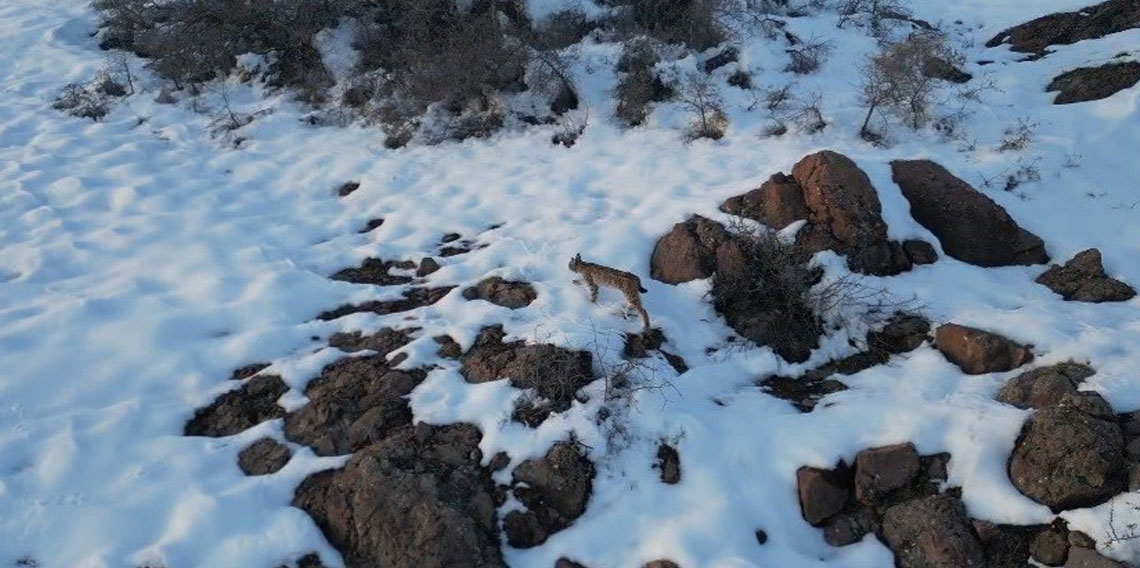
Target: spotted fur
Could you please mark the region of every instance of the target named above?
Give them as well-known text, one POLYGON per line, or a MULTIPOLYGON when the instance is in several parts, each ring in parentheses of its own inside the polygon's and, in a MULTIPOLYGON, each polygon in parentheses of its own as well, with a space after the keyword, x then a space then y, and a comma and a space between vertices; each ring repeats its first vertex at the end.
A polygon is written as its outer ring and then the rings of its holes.
POLYGON ((650 326, 649 316, 643 306, 640 295, 648 291, 641 286, 640 278, 632 273, 593 263, 583 261, 579 253, 569 262, 569 270, 582 276, 590 290, 590 295, 591 302, 596 302, 599 289, 599 286, 606 286, 620 291, 625 297, 630 306, 639 313, 643 321, 644 329, 649 330, 650 326))

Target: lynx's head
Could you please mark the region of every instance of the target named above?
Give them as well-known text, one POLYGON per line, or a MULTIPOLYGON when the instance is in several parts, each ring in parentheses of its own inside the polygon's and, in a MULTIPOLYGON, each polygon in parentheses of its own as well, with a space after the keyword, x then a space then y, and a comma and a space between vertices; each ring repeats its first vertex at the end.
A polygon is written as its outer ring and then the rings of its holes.
POLYGON ((570 271, 575 272, 579 272, 583 262, 579 253, 570 260, 568 267, 570 271))

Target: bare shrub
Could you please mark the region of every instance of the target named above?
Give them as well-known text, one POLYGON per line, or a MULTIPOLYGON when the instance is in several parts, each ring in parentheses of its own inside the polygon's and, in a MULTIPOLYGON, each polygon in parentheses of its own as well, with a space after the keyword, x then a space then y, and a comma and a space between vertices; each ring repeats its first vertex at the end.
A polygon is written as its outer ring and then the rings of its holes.
POLYGON ((828 126, 823 114, 822 107, 823 98, 820 92, 814 92, 809 96, 798 100, 792 120, 800 126, 802 130, 810 134, 818 133, 828 126))
POLYGON ((700 50, 708 49, 724 41, 728 35, 728 29, 725 24, 725 17, 734 4, 736 0, 608 0, 610 4, 622 8, 634 31, 642 33, 666 43, 681 44, 700 50))
POLYGON ((812 38, 786 50, 791 59, 785 70, 796 74, 811 74, 818 70, 825 61, 833 48, 832 43, 816 38, 812 38))
POLYGON ((741 68, 737 68, 727 79, 727 83, 732 86, 745 90, 752 90, 752 74, 741 68))
POLYGON ((617 70, 622 74, 615 89, 614 95, 617 103, 615 113, 622 122, 629 126, 641 125, 648 117, 649 103, 667 100, 673 96, 673 91, 659 78, 654 66, 660 61, 656 48, 649 40, 636 40, 626 44, 622 56, 617 64, 617 70))
POLYGON ((1034 143, 1036 136, 1036 131, 1038 124, 1028 117, 1020 117, 1016 122, 1005 129, 998 148, 999 152, 1014 151, 1023 151, 1034 143))
POLYGON ((109 104, 106 96, 92 89, 87 85, 79 83, 73 83, 65 86, 52 104, 53 108, 79 118, 89 118, 97 122, 109 113, 109 104))
POLYGON ((901 120, 912 128, 917 129, 928 123, 932 117, 932 108, 937 102, 937 89, 940 79, 925 72, 930 61, 960 61, 961 57, 947 42, 942 34, 927 32, 912 34, 901 42, 886 45, 880 52, 872 54, 861 70, 862 80, 860 95, 861 102, 867 111, 860 130, 864 137, 878 136, 870 130, 870 121, 876 113, 886 112, 901 120))
POLYGON ((837 25, 841 28, 850 24, 865 25, 875 37, 883 37, 892 31, 896 25, 902 22, 910 22, 923 29, 933 29, 930 25, 924 21, 915 19, 903 0, 840 0, 837 6, 840 17, 837 25))
POLYGON ((678 99, 692 112, 693 118, 689 133, 690 139, 708 138, 715 140, 722 138, 726 132, 728 121, 723 109, 723 102, 718 88, 714 81, 707 75, 700 73, 690 73, 683 78, 677 87, 678 99))

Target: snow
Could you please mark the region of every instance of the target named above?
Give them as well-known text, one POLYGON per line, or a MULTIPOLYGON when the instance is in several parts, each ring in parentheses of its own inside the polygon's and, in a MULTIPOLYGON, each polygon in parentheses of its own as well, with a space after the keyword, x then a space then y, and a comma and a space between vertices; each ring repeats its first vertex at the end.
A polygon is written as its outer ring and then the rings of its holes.
MULTIPOLYGON (((724 140, 686 142, 681 132, 688 119, 679 104, 660 104, 645 127, 624 131, 611 124, 614 45, 585 45, 575 68, 590 126, 572 149, 550 144, 552 127, 502 133, 492 139, 390 151, 375 127, 308 127, 305 108, 260 87, 229 83, 225 95, 239 113, 271 109, 234 134, 211 136, 222 92, 206 92, 201 115, 186 98, 174 105, 156 104, 157 79, 139 70, 141 90, 99 123, 68 117, 49 108, 62 85, 91 77, 106 62, 91 36, 96 18, 87 3, 43 0, 0 5, 0 263, 0 566, 33 557, 44 567, 164 566, 170 568, 279 565, 314 550, 335 567, 340 559, 305 513, 289 506, 293 490, 308 473, 340 465, 344 458, 319 458, 299 445, 285 470, 271 476, 245 477, 236 466, 236 453, 260 436, 282 437, 280 420, 222 440, 182 437, 182 427, 197 409, 235 385, 225 379, 235 367, 267 360, 293 390, 281 400, 290 409, 304 404, 303 385, 340 354, 322 341, 335 331, 420 326, 405 366, 441 364, 410 397, 417 419, 433 423, 472 422, 482 429, 484 456, 508 450, 515 466, 572 433, 589 446, 600 470, 586 514, 538 549, 504 551, 512 566, 549 566, 564 554, 590 566, 634 566, 663 557, 687 566, 890 566, 891 554, 873 538, 837 550, 800 518, 793 473, 801 465, 829 466, 869 446, 912 441, 921 453, 951 452, 950 475, 972 516, 1002 523, 1049 522, 1049 510, 1020 495, 1006 477, 1005 462, 1027 413, 992 400, 1009 373, 968 378, 929 347, 846 379, 852 389, 827 398, 833 405, 805 415, 751 385, 768 373, 794 374, 851 351, 844 334, 829 337, 808 363, 789 366, 766 349, 727 346, 728 328, 709 306, 705 281, 672 287, 648 278, 648 259, 656 238, 692 213, 723 219, 716 207, 815 150, 831 148, 854 158, 878 187, 891 237, 935 239, 912 219, 887 166, 891 159, 930 157, 983 190, 1044 241, 1057 262, 1091 246, 1101 248, 1110 275, 1140 284, 1139 87, 1093 103, 1053 107, 1042 87, 1060 71, 1140 49, 1140 30, 1062 47, 1038 62, 1016 62, 1020 54, 980 46, 1001 28, 1051 11, 1078 9, 1083 1, 919 3, 916 14, 935 22, 964 21, 954 28, 969 57, 968 70, 996 81, 963 129, 978 142, 971 151, 931 133, 895 132, 890 148, 871 147, 857 138, 856 67, 874 43, 856 29, 837 30, 827 17, 793 20, 792 31, 833 41, 832 56, 818 74, 798 79, 799 91, 821 91, 829 127, 821 133, 762 138, 763 117, 739 90, 725 88, 731 126, 724 140), (467 385, 453 363, 435 361, 433 335, 448 333, 468 347, 481 326, 500 321, 513 337, 596 350, 607 364, 619 360, 623 332, 639 329, 615 294, 592 305, 565 265, 578 251, 586 259, 642 274, 647 311, 693 369, 679 377, 659 360, 653 368, 673 386, 637 393, 623 412, 630 436, 614 436, 594 423, 604 385, 586 387, 590 400, 532 430, 508 420, 518 392, 503 383, 467 385), (405 314, 314 321, 315 314, 345 303, 399 295, 399 291, 334 282, 326 276, 369 256, 413 260, 432 255, 448 231, 487 247, 442 262, 430 285, 469 285, 490 274, 532 281, 539 300, 517 312, 461 298, 457 290, 436 305, 405 314), (677 444, 685 477, 676 487, 660 484, 650 464, 659 439, 677 444), (1022 152, 997 152, 1003 130, 1021 116, 1038 123, 1036 143, 1022 152), (1037 164, 1042 178, 1008 193, 983 181, 1017 168, 1017 160, 1037 164), (339 199, 334 189, 349 179, 361 182, 359 191, 339 199), (378 216, 385 224, 366 235, 357 231, 378 216), (764 547, 755 542, 758 528, 770 535, 764 547)), ((866 279, 900 297, 916 296, 933 319, 983 327, 1033 344, 1041 365, 1073 359, 1091 362, 1098 372, 1084 387, 1102 393, 1119 412, 1140 409, 1140 300, 1111 305, 1069 303, 1033 281, 1043 267, 976 268, 943 256, 939 262, 896 277, 866 279)), ((744 47, 742 61, 764 86, 787 83, 782 48, 757 39, 744 47)), ((1131 494, 1109 505, 1062 515, 1103 542, 1111 507, 1119 525, 1140 520, 1131 494)), ((343 25, 321 39, 328 60, 350 62, 343 25)), ((1132 543, 1105 550, 1121 559, 1140 556, 1132 543)), ((532 2, 535 18, 557 11, 557 2, 532 2)))

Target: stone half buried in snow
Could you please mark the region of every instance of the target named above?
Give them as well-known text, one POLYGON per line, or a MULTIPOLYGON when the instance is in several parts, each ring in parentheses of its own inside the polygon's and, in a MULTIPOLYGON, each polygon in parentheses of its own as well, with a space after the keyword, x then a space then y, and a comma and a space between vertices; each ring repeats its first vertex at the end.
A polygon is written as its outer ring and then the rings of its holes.
POLYGON ((733 239, 725 227, 717 222, 699 215, 695 215, 684 222, 675 224, 671 230, 657 241, 651 257, 651 276, 655 279, 672 285, 710 277, 718 268, 718 251, 733 239))
POLYGON ((1008 381, 998 393, 996 399, 1000 402, 1024 409, 1043 408, 1059 404, 1067 394, 1076 394, 1079 384, 1096 372, 1089 367, 1078 363, 1068 362, 1030 370, 1008 381))
POLYGON ((928 160, 900 160, 891 162, 893 178, 910 204, 910 210, 913 217, 938 238, 945 253, 961 261, 983 267, 1042 264, 1049 261, 1043 242, 1040 238, 1019 226, 1000 205, 939 165, 928 160))
POLYGON ((900 568, 986 568, 986 561, 981 542, 965 513, 962 503, 946 495, 934 495, 895 505, 885 512, 882 524, 882 538, 895 554, 895 565, 900 568))
POLYGON ((553 534, 566 528, 584 513, 592 491, 592 484, 595 474, 594 464, 572 442, 558 442, 544 457, 523 462, 514 471, 514 496, 528 508, 524 511, 511 511, 504 520, 504 529, 507 535, 509 545, 516 548, 530 548, 542 544, 553 534))
POLYGON ((408 426, 355 454, 342 469, 319 472, 308 477, 296 490, 292 504, 310 514, 329 542, 342 554, 347 568, 461 568, 506 567, 500 549, 494 484, 488 471, 481 467, 480 432, 472 425, 429 426, 421 423, 415 427, 408 426))
POLYGON ((1094 248, 1080 252, 1063 265, 1053 265, 1036 279, 1036 282, 1049 288, 1069 301, 1090 302, 1094 303, 1127 301, 1136 296, 1136 291, 1132 286, 1108 276, 1103 268, 1101 251, 1094 248))
POLYGON ((939 351, 950 361, 967 373, 972 375, 1009 371, 1033 360, 1033 355, 1029 348, 995 333, 956 324, 950 323, 938 327, 935 333, 935 344, 939 351))
POLYGON ((1057 512, 1070 509, 1096 506, 1105 502, 1124 490, 1126 481, 1123 435, 1108 404, 1098 394, 1082 392, 1065 396, 1058 405, 1038 410, 1025 424, 1016 443, 1008 465, 1010 480, 1023 494, 1057 512))
POLYGON ((463 297, 468 300, 484 300, 497 305, 511 309, 518 309, 530 305, 537 297, 537 293, 530 283, 519 281, 509 281, 497 276, 484 278, 474 286, 465 289, 462 293, 463 297))
POLYGON ((288 391, 288 387, 280 377, 275 375, 256 375, 244 381, 240 388, 223 394, 208 406, 197 410, 194 416, 184 427, 184 436, 198 436, 221 437, 234 435, 253 427, 262 422, 285 416, 285 410, 277 404, 277 400, 288 391))
POLYGON ((1053 104, 1061 105, 1105 99, 1119 92, 1132 87, 1140 81, 1140 62, 1134 61, 1109 62, 1095 67, 1082 67, 1065 72, 1053 79, 1046 89, 1047 92, 1058 92, 1053 104))

